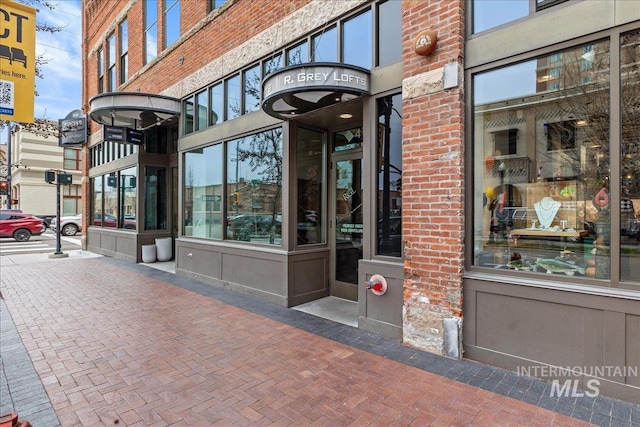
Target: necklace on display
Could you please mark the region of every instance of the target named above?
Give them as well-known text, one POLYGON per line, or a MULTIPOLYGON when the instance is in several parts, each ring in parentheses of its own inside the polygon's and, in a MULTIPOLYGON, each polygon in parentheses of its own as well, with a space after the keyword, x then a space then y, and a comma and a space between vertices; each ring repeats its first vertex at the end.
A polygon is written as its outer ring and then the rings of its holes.
POLYGON ((538 202, 534 204, 534 207, 542 228, 546 228, 550 227, 560 207, 560 203, 556 201, 551 197, 545 197, 538 202))

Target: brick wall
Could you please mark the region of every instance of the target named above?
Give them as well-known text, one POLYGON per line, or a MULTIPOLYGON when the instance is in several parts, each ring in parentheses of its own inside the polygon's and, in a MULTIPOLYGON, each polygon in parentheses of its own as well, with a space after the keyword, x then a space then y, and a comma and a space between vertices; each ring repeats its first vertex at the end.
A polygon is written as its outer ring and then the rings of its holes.
POLYGON ((443 89, 443 67, 447 64, 458 62, 462 71, 464 28, 464 1, 444 0, 440 1, 403 1, 403 98, 403 235, 406 240, 403 323, 404 343, 436 353, 443 353, 444 335, 443 318, 462 318, 462 278, 464 254, 463 182, 463 125, 464 111, 462 73, 459 71, 459 86, 447 90, 443 89), (425 57, 415 54, 413 44, 417 33, 428 29, 436 31, 438 39, 436 51, 425 57))

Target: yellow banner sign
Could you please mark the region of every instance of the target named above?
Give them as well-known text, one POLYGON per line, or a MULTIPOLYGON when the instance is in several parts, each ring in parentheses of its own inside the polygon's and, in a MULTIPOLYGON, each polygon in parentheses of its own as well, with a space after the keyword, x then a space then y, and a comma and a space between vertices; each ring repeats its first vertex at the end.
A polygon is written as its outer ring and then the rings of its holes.
POLYGON ((35 65, 36 10, 32 8, 10 0, 1 0, 0 5, 0 119, 28 123, 34 123, 35 65))

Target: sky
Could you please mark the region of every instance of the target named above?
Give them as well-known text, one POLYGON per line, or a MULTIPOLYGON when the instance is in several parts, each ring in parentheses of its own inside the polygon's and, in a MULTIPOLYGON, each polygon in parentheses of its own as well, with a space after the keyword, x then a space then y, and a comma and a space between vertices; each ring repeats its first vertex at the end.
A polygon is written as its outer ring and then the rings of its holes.
POLYGON ((68 113, 81 107, 82 83, 81 36, 82 29, 80 0, 48 0, 55 8, 51 10, 41 6, 37 6, 36 20, 37 24, 48 24, 55 27, 62 27, 61 31, 54 34, 41 31, 36 32, 36 56, 43 56, 48 63, 41 66, 43 78, 36 78, 36 91, 34 117, 56 121, 65 118, 68 113))

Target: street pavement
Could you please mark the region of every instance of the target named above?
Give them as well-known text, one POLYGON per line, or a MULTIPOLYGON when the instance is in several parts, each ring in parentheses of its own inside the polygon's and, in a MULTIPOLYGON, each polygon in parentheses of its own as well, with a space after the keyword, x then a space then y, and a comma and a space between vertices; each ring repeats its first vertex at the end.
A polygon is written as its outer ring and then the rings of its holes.
POLYGON ((550 383, 466 360, 458 361, 406 347, 400 342, 146 266, 72 250, 68 258, 52 259, 43 254, 0 256, 1 329, 0 413, 15 411, 35 427, 78 426, 524 426, 640 426, 640 406, 603 397, 550 397, 550 383))

